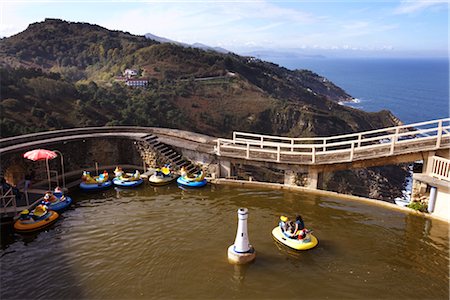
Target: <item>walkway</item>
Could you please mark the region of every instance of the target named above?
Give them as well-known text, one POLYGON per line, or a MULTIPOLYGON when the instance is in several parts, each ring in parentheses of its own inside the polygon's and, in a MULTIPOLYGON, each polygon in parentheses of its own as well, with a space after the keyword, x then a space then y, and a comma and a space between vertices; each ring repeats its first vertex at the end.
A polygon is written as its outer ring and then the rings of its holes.
POLYGON ((294 138, 253 134, 240 132, 234 132, 233 139, 217 139, 216 152, 219 156, 234 158, 242 158, 248 160, 304 165, 325 165, 346 163, 356 161, 369 160, 402 155, 450 148, 450 118, 362 132, 350 134, 326 137, 294 138))

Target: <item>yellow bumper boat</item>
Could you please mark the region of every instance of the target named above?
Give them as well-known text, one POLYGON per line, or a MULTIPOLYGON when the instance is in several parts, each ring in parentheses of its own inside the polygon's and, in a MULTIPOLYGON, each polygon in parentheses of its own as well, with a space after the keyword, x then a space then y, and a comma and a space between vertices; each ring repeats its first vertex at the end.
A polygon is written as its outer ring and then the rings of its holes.
POLYGON ((279 225, 272 230, 272 235, 275 240, 293 249, 298 250, 307 250, 315 247, 318 243, 317 238, 313 235, 312 235, 311 231, 305 228, 304 223, 300 215, 298 215, 295 222, 289 221, 287 217, 281 215, 279 225))

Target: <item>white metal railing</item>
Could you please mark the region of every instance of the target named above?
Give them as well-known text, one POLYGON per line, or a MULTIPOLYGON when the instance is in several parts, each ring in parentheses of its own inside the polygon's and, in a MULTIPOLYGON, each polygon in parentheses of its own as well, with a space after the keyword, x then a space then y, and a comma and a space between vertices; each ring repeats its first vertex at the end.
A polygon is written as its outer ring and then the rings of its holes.
POLYGON ((9 188, 7 191, 3 191, 3 188, 0 197, 0 207, 1 211, 6 211, 7 208, 10 207, 14 208, 14 211, 16 211, 17 204, 16 201, 16 197, 13 191, 13 188, 9 188))
POLYGON ((450 137, 450 118, 436 120, 392 127, 349 134, 326 137, 289 138, 285 137, 255 134, 242 132, 233 132, 233 139, 225 139, 221 138, 217 139, 217 145, 215 149, 217 155, 222 155, 221 151, 229 150, 234 151, 234 156, 249 159, 261 159, 262 155, 272 155, 273 159, 262 159, 283 162, 283 155, 294 155, 303 162, 315 164, 318 155, 347 154, 345 161, 353 161, 356 152, 363 150, 387 148, 387 155, 394 155, 397 145, 404 145, 419 141, 433 143, 433 148, 437 149, 440 148, 443 138, 450 137))
POLYGON ((450 160, 441 157, 435 156, 434 156, 430 159, 432 159, 432 167, 430 175, 439 179, 450 181, 450 160))

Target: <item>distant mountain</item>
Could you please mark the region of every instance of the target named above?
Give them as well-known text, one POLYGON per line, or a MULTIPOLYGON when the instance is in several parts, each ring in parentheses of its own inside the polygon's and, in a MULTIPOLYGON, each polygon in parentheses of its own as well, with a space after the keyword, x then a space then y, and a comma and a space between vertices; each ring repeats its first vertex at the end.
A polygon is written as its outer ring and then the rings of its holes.
POLYGON ((161 43, 171 43, 179 45, 189 45, 179 42, 175 41, 162 37, 154 35, 150 33, 146 33, 144 36, 149 39, 154 40, 161 43))
POLYGON ((169 43, 182 46, 185 47, 191 47, 201 49, 207 51, 215 51, 221 53, 228 53, 232 52, 223 48, 219 47, 213 47, 200 43, 189 44, 176 41, 154 35, 150 33, 146 33, 148 34, 145 34, 145 37, 149 39, 154 40, 161 43, 169 43))
POLYGON ((191 45, 192 47, 202 49, 208 51, 215 51, 221 53, 231 53, 231 51, 229 51, 223 48, 219 47, 213 47, 200 43, 195 43, 191 45))

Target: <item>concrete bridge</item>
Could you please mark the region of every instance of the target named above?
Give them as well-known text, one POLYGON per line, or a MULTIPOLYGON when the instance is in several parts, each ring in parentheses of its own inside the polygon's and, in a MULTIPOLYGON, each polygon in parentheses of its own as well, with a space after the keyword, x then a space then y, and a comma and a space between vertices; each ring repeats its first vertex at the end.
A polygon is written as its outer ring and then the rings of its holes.
MULTIPOLYGON (((256 162, 268 162, 290 166, 284 169, 300 170, 307 171, 309 180, 308 187, 317 189, 317 177, 320 172, 331 172, 341 170, 411 162, 423 160, 426 165, 427 158, 437 154, 447 158, 450 145, 450 118, 442 119, 356 133, 326 137, 294 138, 253 134, 241 132, 234 132, 232 139, 217 138, 216 151, 217 155, 234 159, 238 158, 256 162)), ((286 183, 292 180, 293 172, 285 179, 286 183)))
MULTIPOLYGON (((196 171, 198 166, 204 167, 212 178, 232 178, 237 175, 235 165, 240 164, 279 169, 284 173, 284 185, 294 185, 298 173, 307 174, 306 188, 316 189, 320 173, 340 170, 402 163, 423 160, 426 165, 430 158, 437 155, 447 158, 450 145, 450 118, 436 120, 349 134, 325 137, 290 138, 239 132, 234 132, 232 139, 217 138, 181 130, 147 127, 99 127, 79 128, 51 131, 0 139, 0 153, 3 173, 17 161, 11 157, 19 157, 26 151, 37 148, 54 148, 70 156, 79 156, 80 151, 92 157, 91 161, 102 161, 107 160, 106 165, 122 164, 143 165, 144 171, 147 166, 157 163, 155 157, 159 157, 160 162, 171 162, 175 168, 185 166, 192 172, 196 171), (127 141, 125 146, 115 147, 116 140, 127 141), (125 148, 125 155, 120 156, 117 152, 124 152, 125 148), (100 139, 109 142, 99 143, 100 139)), ((87 156, 84 161, 72 164, 71 170, 76 173, 88 168, 87 156)))

